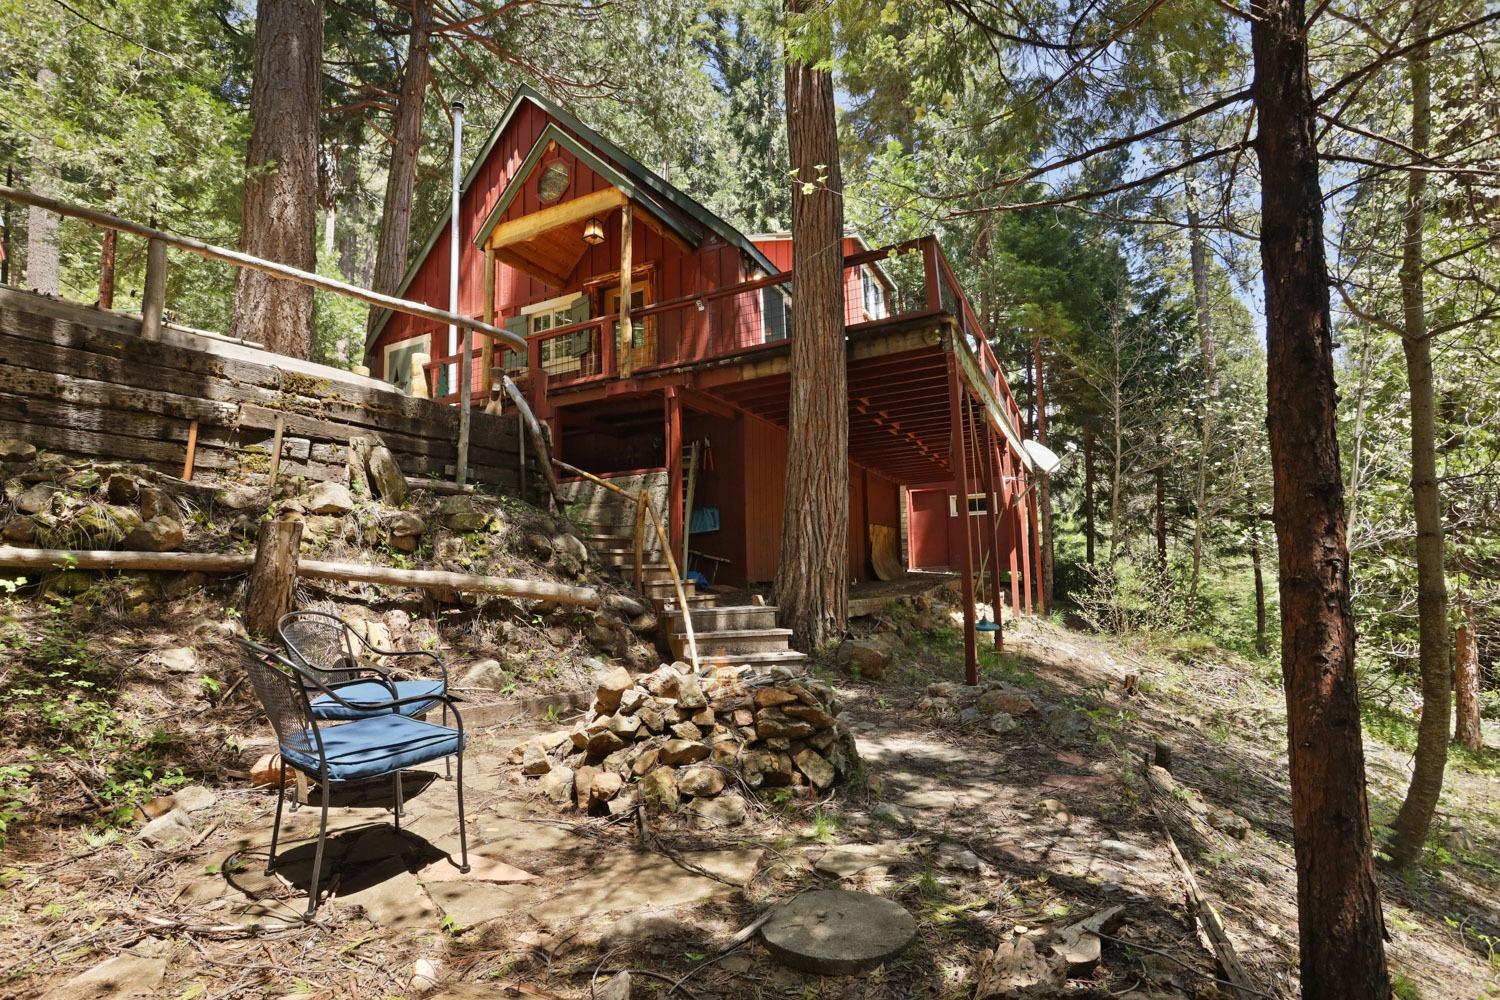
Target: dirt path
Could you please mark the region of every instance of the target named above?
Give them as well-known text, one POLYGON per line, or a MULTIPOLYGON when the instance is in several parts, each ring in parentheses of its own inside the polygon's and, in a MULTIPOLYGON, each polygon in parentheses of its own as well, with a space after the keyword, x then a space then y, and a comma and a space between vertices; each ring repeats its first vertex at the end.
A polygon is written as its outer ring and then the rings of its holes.
MULTIPOLYGON (((425 975, 435 997, 589 997, 594 974, 634 968, 636 997, 662 996, 681 977, 689 997, 968 998, 994 946, 1117 904, 1124 908, 1096 966, 1048 995, 1146 998, 1230 996, 1184 905, 1184 886, 1152 811, 1142 758, 1160 740, 1171 747, 1177 781, 1250 822, 1243 840, 1217 831, 1183 849, 1261 994, 1295 996, 1294 887, 1277 688, 1235 666, 1156 657, 1034 622, 1010 627, 1007 656, 986 658, 986 680, 1005 684, 1015 728, 992 732, 988 713, 964 713, 977 693, 930 686, 958 678, 951 634, 911 636, 886 680, 844 684, 847 720, 866 760, 864 787, 815 802, 771 796, 744 828, 694 831, 669 820, 585 819, 541 801, 508 760, 508 748, 542 727, 495 728, 480 735, 467 761, 466 786, 473 873, 458 877, 446 857, 458 845, 453 785, 437 776, 408 775, 405 833, 392 831, 388 788, 334 801, 328 883, 337 886, 312 929, 300 923, 317 812, 299 808, 283 833, 280 875, 263 875, 273 801, 263 790, 219 788, 179 847, 154 850, 133 839, 90 845, 77 835, 38 834, 15 844, 4 862, 0 933, 0 997, 121 996, 112 983, 162 997, 415 996, 425 975), (919 941, 879 973, 823 980, 778 966, 757 942, 719 952, 768 905, 804 889, 838 883, 894 898, 919 918, 919 941), (1139 676, 1142 698, 1124 694, 1129 674, 1139 676)), ((1496 928, 1496 781, 1456 770, 1449 806, 1466 808, 1465 849, 1444 866, 1385 884, 1393 966, 1428 1000, 1480 997, 1497 976, 1484 941, 1496 928)), ((1375 782, 1398 782, 1401 756, 1377 744, 1370 749, 1375 782)))

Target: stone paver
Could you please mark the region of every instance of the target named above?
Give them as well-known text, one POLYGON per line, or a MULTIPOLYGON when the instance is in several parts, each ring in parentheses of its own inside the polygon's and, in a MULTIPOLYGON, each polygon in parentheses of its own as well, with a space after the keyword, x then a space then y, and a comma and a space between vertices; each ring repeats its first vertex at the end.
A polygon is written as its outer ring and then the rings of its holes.
POLYGON ((849 975, 874 968, 903 952, 916 938, 917 923, 910 913, 893 901, 867 893, 844 890, 821 890, 802 894, 781 905, 760 930, 763 943, 776 958, 795 969, 819 975, 849 975))
POLYGON ((637 909, 667 907, 697 902, 737 890, 753 875, 763 852, 759 850, 684 852, 682 860, 717 877, 702 876, 664 856, 620 851, 605 857, 591 867, 588 875, 572 882, 559 893, 530 907, 530 915, 543 924, 556 925, 581 919, 591 915, 637 909))
POLYGON ((155 995, 166 972, 167 963, 164 958, 144 958, 126 953, 115 956, 69 980, 45 995, 44 1000, 85 1000, 155 995))

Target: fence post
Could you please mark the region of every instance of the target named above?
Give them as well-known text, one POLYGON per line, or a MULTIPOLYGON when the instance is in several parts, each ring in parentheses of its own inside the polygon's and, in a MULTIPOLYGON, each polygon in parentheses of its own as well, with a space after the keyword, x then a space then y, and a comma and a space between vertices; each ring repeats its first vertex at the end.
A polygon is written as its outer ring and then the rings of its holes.
POLYGON ((159 239, 152 238, 148 240, 145 282, 142 301, 142 316, 141 337, 147 340, 159 340, 160 336, 166 291, 167 266, 166 243, 159 239))

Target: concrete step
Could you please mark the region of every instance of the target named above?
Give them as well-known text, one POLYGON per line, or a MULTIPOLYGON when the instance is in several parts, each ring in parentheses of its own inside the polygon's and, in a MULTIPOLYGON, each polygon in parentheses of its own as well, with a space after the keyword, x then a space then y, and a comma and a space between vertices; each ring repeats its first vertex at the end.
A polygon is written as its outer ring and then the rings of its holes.
MULTIPOLYGON (((790 629, 771 628, 724 631, 694 631, 699 655, 724 655, 732 657, 747 654, 787 651, 790 637, 792 633, 790 629)), ((675 655, 682 657, 687 650, 687 632, 670 633, 669 643, 675 655)))
MULTIPOLYGON (((777 607, 771 606, 738 605, 716 607, 711 614, 695 613, 693 619, 694 629, 700 631, 728 631, 742 629, 763 629, 776 627, 777 607)), ((667 617, 666 624, 669 632, 683 632, 681 615, 673 614, 667 617)))

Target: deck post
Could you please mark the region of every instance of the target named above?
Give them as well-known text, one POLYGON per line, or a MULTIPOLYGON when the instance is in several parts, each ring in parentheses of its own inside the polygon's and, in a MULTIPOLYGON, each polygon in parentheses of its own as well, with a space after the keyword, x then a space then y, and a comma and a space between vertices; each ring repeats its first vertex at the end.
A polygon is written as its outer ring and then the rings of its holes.
POLYGON ((1016 529, 1016 544, 1020 550, 1023 578, 1021 610, 1029 616, 1032 612, 1033 575, 1031 536, 1031 527, 1026 499, 1027 486, 1024 463, 1017 457, 1013 462, 1017 471, 1016 478, 1017 497, 1015 503, 1016 529))
POLYGON ((1037 613, 1043 615, 1047 614, 1047 608, 1043 576, 1042 549, 1042 525, 1039 517, 1038 508, 1037 490, 1033 489, 1028 492, 1027 500, 1032 558, 1034 585, 1031 589, 1034 594, 1034 608, 1037 613))
MULTIPOLYGON (((495 288, 497 261, 494 249, 486 246, 484 253, 484 266, 482 319, 486 324, 493 325, 495 309, 495 288)), ((481 393, 487 400, 493 390, 494 345, 492 340, 487 337, 482 339, 480 351, 480 385, 481 393)))
POLYGON ((1002 516, 1006 521, 1011 544, 1007 547, 1010 581, 1010 601, 1013 614, 1020 615, 1022 607, 1020 593, 1020 567, 1017 552, 1022 543, 1019 532, 1019 519, 1012 502, 1016 492, 1014 466, 1010 448, 1007 442, 1000 450, 1002 516))
POLYGON ((1003 649, 1003 617, 1000 610, 999 583, 999 562, 998 527, 999 507, 995 484, 994 454, 995 450, 992 431, 986 414, 980 434, 983 448, 982 474, 986 503, 988 529, 986 533, 987 561, 989 569, 989 583, 988 594, 997 630, 995 634, 995 646, 1003 649))
POLYGON ((958 346, 950 339, 948 343, 948 380, 950 415, 950 467, 954 473, 959 492, 957 510, 964 540, 961 564, 962 574, 961 582, 964 617, 965 683, 977 685, 979 680, 974 599, 974 569, 968 505, 969 487, 963 428, 963 407, 967 405, 966 392, 960 377, 956 352, 958 346))
POLYGON ((143 340, 160 340, 166 290, 167 266, 166 242, 152 237, 148 242, 145 280, 142 301, 142 322, 140 334, 143 340))
MULTIPOLYGON (((667 503, 669 514, 669 545, 674 552, 682 551, 682 541, 684 537, 682 436, 681 413, 681 399, 676 386, 665 389, 666 458, 669 477, 667 503)), ((685 573, 688 567, 684 566, 680 570, 685 573)))
POLYGON ((616 333, 618 341, 617 355, 621 377, 629 377, 633 370, 633 329, 630 319, 630 308, 632 293, 633 216, 631 203, 627 200, 621 207, 620 285, 619 312, 619 321, 616 333))

